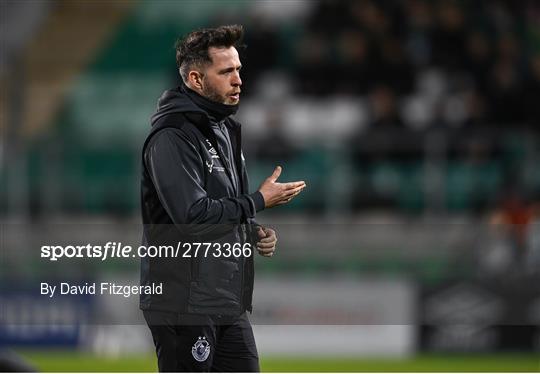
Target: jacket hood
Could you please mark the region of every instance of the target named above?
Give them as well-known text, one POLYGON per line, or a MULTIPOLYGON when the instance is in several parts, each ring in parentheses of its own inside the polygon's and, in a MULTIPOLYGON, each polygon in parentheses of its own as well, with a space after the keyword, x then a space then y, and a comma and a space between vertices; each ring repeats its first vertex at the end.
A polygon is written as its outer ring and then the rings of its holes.
POLYGON ((157 111, 151 116, 151 125, 154 126, 156 122, 165 116, 176 113, 193 113, 201 116, 201 120, 207 117, 206 112, 201 109, 190 100, 188 96, 184 93, 180 87, 174 89, 166 90, 161 96, 158 101, 157 111))

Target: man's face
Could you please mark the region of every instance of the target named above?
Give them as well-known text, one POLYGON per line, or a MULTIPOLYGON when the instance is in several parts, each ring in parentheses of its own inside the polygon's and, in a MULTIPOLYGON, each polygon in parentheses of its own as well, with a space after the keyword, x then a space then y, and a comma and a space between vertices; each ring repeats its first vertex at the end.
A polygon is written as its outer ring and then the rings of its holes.
POLYGON ((226 48, 209 47, 209 55, 212 59, 212 63, 206 67, 202 81, 202 94, 210 100, 229 105, 235 105, 239 103, 240 94, 242 82, 240 78, 240 70, 242 66, 236 48, 232 47, 226 48))

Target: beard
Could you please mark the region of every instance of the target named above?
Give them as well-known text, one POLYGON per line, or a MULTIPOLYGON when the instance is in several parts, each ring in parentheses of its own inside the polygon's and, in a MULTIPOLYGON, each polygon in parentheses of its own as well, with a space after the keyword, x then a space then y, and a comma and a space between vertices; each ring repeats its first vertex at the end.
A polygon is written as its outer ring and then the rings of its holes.
POLYGON ((232 104, 227 101, 229 100, 228 96, 224 95, 222 95, 206 80, 202 90, 202 95, 208 99, 212 101, 227 105, 234 105, 232 104))

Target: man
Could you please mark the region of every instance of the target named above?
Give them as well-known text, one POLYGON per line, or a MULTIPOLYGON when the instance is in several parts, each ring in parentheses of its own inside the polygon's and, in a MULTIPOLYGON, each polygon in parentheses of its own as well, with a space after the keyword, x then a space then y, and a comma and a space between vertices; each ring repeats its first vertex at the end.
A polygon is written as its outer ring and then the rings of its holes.
POLYGON ((245 313, 251 310, 254 271, 252 249, 267 257, 274 255, 277 238, 274 230, 255 224, 254 217, 258 211, 287 203, 305 188, 305 182, 277 183, 282 167, 277 167, 255 192, 250 194, 244 158, 241 149, 240 124, 230 117, 237 112, 242 82, 240 76, 241 65, 237 49, 243 35, 242 26, 234 25, 196 31, 189 34, 177 44, 176 58, 183 86, 165 92, 159 100, 158 109, 152 118, 152 129, 143 147, 142 212, 144 227, 143 243, 147 245, 183 244, 179 255, 174 257, 141 258, 141 285, 162 284, 162 293, 141 295, 140 305, 151 331, 156 348, 159 371, 231 371, 238 372, 259 371, 258 357, 251 326, 245 313), (202 249, 196 254, 196 243, 203 243, 202 249), (230 251, 242 247, 241 256, 230 251))

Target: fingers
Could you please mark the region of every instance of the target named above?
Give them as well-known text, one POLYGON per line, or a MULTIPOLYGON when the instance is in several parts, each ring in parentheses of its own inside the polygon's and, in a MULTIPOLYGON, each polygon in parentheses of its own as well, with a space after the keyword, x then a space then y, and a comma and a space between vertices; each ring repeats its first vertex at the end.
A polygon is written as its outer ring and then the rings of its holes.
POLYGON ((302 192, 303 188, 304 187, 299 187, 299 188, 292 190, 284 194, 282 198, 278 203, 280 205, 285 204, 289 202, 301 192, 302 192))
POLYGON ((257 244, 262 243, 274 243, 274 245, 277 241, 276 237, 274 236, 268 236, 261 239, 257 242, 257 244))
POLYGON ((274 243, 274 245, 277 241, 277 237, 276 234, 274 230, 269 228, 263 228, 262 226, 258 226, 258 235, 259 239, 260 239, 258 243, 274 243))
POLYGON ((280 203, 287 202, 289 201, 301 192, 305 187, 305 185, 301 186, 300 186, 293 189, 287 190, 282 195, 280 203))
POLYGON ((273 248, 258 248, 258 253, 263 256, 268 257, 272 256, 273 255, 275 251, 275 247, 271 247, 273 248))
POLYGON ((285 197, 289 197, 294 196, 301 192, 304 188, 305 187, 301 187, 303 186, 299 187, 289 190, 286 191, 283 196, 285 197))
POLYGON ((294 197, 290 197, 292 198, 289 198, 285 200, 283 200, 277 203, 276 205, 283 205, 289 203, 292 199, 294 197))
POLYGON ((289 197, 284 199, 284 200, 279 201, 276 205, 281 205, 289 203, 296 195, 293 195, 289 197))
MULTIPOLYGON (((277 166, 270 177, 268 177, 268 180, 274 184, 281 174, 282 170, 282 166, 277 166)), ((281 184, 287 189, 290 189, 295 188, 306 185, 304 181, 297 181, 295 182, 290 182, 281 184)))
POLYGON ((298 188, 302 188, 306 187, 306 183, 303 181, 298 181, 296 182, 292 182, 284 183, 282 184, 285 189, 288 190, 298 188))
POLYGON ((282 170, 281 166, 277 166, 272 174, 269 178, 270 181, 272 182, 276 182, 280 175, 282 170))
POLYGON ((264 242, 261 241, 257 242, 257 249, 260 250, 266 250, 273 249, 275 246, 275 241, 269 242, 264 242))
POLYGON ((283 204, 289 201, 306 187, 306 183, 303 181, 299 181, 284 183, 280 183, 276 182, 277 178, 281 175, 282 170, 282 166, 277 166, 271 176, 268 177, 260 186, 259 190, 263 196, 266 208, 267 208, 283 204))
POLYGON ((265 257, 272 257, 274 253, 276 248, 277 238, 275 231, 271 229, 267 228, 263 230, 266 236, 263 238, 256 244, 259 254, 265 257))

